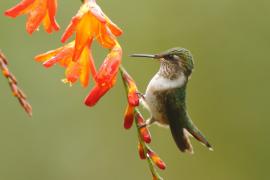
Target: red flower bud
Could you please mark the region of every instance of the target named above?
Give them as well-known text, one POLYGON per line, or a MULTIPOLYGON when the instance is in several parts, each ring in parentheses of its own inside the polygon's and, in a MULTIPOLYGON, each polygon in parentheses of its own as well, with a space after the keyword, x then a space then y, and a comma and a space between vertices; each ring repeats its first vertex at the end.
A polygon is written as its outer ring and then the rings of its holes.
MULTIPOLYGON (((147 127, 141 127, 140 130, 140 135, 144 142, 148 143, 148 145, 151 141, 151 135, 147 127)), ((143 126, 144 124, 144 120, 141 114, 140 113, 136 113, 136 115, 137 121, 139 126, 143 126)))
POLYGON ((146 159, 146 158, 142 144, 139 142, 138 145, 138 149, 139 155, 142 160, 146 159))
POLYGON ((163 170, 166 168, 166 165, 156 153, 149 149, 148 152, 148 154, 151 159, 156 165, 158 167, 163 170))
POLYGON ((129 88, 128 97, 128 101, 130 105, 137 106, 139 105, 139 98, 137 94, 137 91, 136 90, 132 90, 132 88, 129 88))
POLYGON ((138 106, 139 104, 139 97, 137 93, 138 91, 137 87, 134 80, 131 77, 125 70, 123 70, 122 77, 122 78, 126 85, 128 89, 128 101, 130 105, 134 106, 138 106))
POLYGON ((129 105, 128 105, 125 112, 124 123, 124 128, 126 129, 130 129, 132 126, 134 119, 134 108, 136 107, 129 105))

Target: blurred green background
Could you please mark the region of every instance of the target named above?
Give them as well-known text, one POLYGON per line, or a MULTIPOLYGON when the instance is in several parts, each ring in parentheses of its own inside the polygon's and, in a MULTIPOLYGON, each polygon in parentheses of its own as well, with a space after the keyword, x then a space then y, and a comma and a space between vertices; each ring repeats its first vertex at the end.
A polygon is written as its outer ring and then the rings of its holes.
MULTIPOLYGON (((167 180, 252 180, 256 179, 269 180, 270 140, 269 121, 270 63, 269 59, 270 41, 270 1, 264 0, 253 1, 237 0, 169 0, 165 1, 147 0, 128 1, 114 0, 111 1, 98 1, 101 7, 114 22, 124 29, 124 34, 120 39, 124 52, 123 63, 137 83, 141 91, 145 90, 148 82, 160 66, 153 61, 130 59, 127 54, 136 53, 156 53, 175 46, 181 46, 191 50, 195 58, 196 68, 188 87, 188 107, 193 120, 213 144, 215 152, 211 152, 192 139, 195 151, 194 155, 179 153, 170 135, 169 130, 153 126, 151 130, 153 140, 151 145, 167 164, 167 169, 159 173, 167 180)), ((5 78, 0 76, 0 180, 103 180, 107 179, 120 180, 150 180, 151 176, 146 162, 139 160, 137 149, 137 140, 135 128, 128 131, 123 129, 123 115, 126 103, 125 94, 121 81, 93 108, 84 107, 83 100, 90 88, 82 89, 78 83, 71 88, 59 81, 64 77, 64 69, 58 66, 46 69, 32 59, 35 55, 60 46, 60 37, 71 18, 77 11, 80 5, 80 0, 59 0, 58 21, 62 28, 60 32, 47 35, 42 28, 30 37, 25 30, 25 16, 13 19, 2 16, 4 11, 20 1, 2 1, 0 8, 1 16, 0 47, 9 59, 11 71, 17 76, 20 85, 27 94, 33 107, 33 117, 29 118, 21 108, 16 99, 12 96, 5 78)), ((94 52, 96 62, 100 64, 107 53, 96 45, 94 52)))

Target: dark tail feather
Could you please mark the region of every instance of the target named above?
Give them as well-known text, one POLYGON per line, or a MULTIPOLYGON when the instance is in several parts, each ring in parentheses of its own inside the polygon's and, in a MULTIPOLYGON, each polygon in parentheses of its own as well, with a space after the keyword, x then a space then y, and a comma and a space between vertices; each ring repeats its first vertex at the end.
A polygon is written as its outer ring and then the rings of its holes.
POLYGON ((184 152, 188 152, 193 153, 193 149, 188 137, 188 134, 184 128, 179 128, 179 126, 172 126, 171 124, 170 129, 175 142, 178 147, 180 151, 184 152))
POLYGON ((206 146, 209 150, 213 150, 212 147, 205 137, 200 131, 193 123, 194 122, 190 121, 186 128, 189 133, 196 139, 206 146))

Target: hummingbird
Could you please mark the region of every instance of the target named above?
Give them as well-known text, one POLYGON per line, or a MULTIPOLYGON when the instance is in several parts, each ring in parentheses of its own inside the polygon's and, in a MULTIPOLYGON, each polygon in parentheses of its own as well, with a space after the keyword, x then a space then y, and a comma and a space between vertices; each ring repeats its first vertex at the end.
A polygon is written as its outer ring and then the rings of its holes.
POLYGON ((193 149, 188 136, 192 136, 212 151, 212 147, 205 137, 192 121, 187 111, 186 100, 186 88, 194 67, 193 57, 190 51, 184 48, 177 47, 158 54, 133 54, 129 56, 133 57, 148 58, 154 59, 159 61, 160 65, 159 71, 154 76, 148 84, 145 94, 138 93, 141 98, 143 103, 150 112, 150 117, 143 126, 149 126, 154 123, 165 127, 169 127, 173 138, 180 151, 185 152, 193 153, 193 149))

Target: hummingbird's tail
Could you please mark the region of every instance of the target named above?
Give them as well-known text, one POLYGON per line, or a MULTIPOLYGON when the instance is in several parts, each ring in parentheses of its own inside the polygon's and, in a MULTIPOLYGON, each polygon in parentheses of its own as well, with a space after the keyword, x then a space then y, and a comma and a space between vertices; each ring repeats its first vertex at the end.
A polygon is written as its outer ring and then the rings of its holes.
POLYGON ((211 145, 210 144, 207 140, 206 138, 200 131, 196 126, 191 120, 188 120, 188 124, 187 122, 185 129, 186 128, 189 133, 196 139, 202 143, 204 145, 210 150, 212 151, 213 150, 211 145))
POLYGON ((189 137, 189 135, 188 131, 184 128, 183 127, 180 123, 180 121, 171 121, 169 125, 170 125, 170 127, 171 133, 173 137, 176 144, 180 151, 184 152, 188 152, 192 154, 193 154, 193 148, 191 144, 188 135, 189 137))
POLYGON ((199 130, 193 123, 191 120, 188 120, 188 123, 184 125, 179 123, 181 121, 174 121, 170 123, 170 129, 175 142, 179 149, 183 152, 188 152, 192 154, 193 152, 193 148, 191 143, 190 142, 189 138, 190 134, 192 136, 199 141, 204 145, 210 150, 213 150, 210 144, 204 136, 199 130))

